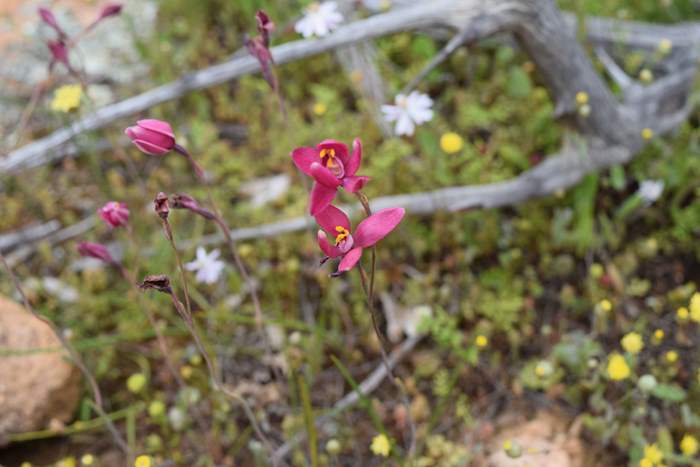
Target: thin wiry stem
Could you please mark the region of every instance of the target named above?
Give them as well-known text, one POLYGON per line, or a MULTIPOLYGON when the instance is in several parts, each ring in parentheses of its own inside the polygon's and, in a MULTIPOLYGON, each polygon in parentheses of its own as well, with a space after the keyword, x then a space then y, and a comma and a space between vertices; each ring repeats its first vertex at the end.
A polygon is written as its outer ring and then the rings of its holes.
POLYGON ((84 375, 88 382, 92 392, 94 401, 94 407, 112 435, 115 442, 126 455, 130 463, 133 456, 127 444, 104 409, 101 391, 95 377, 87 367, 79 354, 52 321, 37 312, 31 305, 20 283, 18 278, 7 262, 4 255, 0 252, 0 260, 13 282, 14 286, 21 298, 25 309, 37 319, 46 324, 51 330, 59 341, 62 346, 68 352, 71 359, 84 375))
MULTIPOLYGON (((374 331, 378 339, 381 356, 391 381, 399 391, 401 395, 402 403, 405 409, 410 433, 408 452, 408 458, 413 457, 415 450, 416 430, 414 421, 411 412, 410 402, 408 398, 406 390, 402 380, 394 375, 393 371, 389 362, 389 358, 385 348, 385 339, 379 327, 376 310, 373 299, 376 267, 376 245, 372 247, 371 264, 371 269, 369 281, 365 271, 361 264, 358 264, 362 287, 366 297, 367 303, 371 318, 374 331)), ((368 199, 362 192, 357 192, 356 195, 362 205, 367 217, 371 216, 371 210, 368 199)))

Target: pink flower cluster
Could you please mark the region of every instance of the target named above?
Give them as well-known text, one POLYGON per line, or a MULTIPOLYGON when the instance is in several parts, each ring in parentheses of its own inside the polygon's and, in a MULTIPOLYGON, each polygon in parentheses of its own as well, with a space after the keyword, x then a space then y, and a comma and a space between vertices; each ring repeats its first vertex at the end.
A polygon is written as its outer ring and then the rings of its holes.
POLYGON ((370 179, 356 174, 360 167, 362 159, 362 145, 360 139, 356 138, 353 143, 353 149, 351 154, 346 145, 336 140, 324 140, 314 147, 302 147, 292 150, 291 157, 297 167, 305 174, 313 178, 314 183, 310 196, 310 212, 322 229, 318 231, 317 238, 319 246, 326 256, 323 261, 333 258, 341 259, 335 275, 349 271, 357 264, 361 257, 364 249, 373 246, 395 229, 405 215, 404 208, 386 208, 365 218, 353 232, 349 218, 342 210, 331 204, 335 198, 338 190, 341 186, 350 193, 358 193, 370 179), (334 238, 334 243, 329 242, 328 235, 334 238))

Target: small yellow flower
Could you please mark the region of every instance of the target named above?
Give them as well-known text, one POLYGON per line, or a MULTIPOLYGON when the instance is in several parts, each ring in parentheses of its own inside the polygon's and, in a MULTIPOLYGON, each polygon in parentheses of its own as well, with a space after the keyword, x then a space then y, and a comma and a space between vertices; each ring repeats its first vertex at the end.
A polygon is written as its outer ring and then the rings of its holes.
POLYGON ((645 457, 646 458, 642 458, 639 463, 639 467, 654 467, 653 462, 647 458, 645 457))
POLYGON ((609 378, 616 381, 623 380, 629 377, 631 373, 631 370, 623 356, 618 353, 614 353, 608 358, 607 373, 609 378))
POLYGON ((151 467, 152 464, 151 457, 147 455, 139 455, 135 460, 134 466, 137 467, 151 467))
POLYGON ((632 354, 637 354, 643 349, 644 345, 642 337, 638 333, 634 332, 630 332, 624 336, 621 340, 621 344, 624 350, 632 354))
POLYGON ((86 454, 81 457, 81 464, 87 466, 93 465, 95 459, 93 455, 89 454, 86 454))
POLYGON ((662 54, 667 54, 671 51, 673 44, 671 40, 667 38, 664 38, 659 42, 658 47, 658 51, 662 54))
POLYGON ((671 350, 667 352, 666 351, 665 357, 666 361, 670 363, 675 363, 678 359, 678 354, 675 350, 671 350))
POLYGON ((55 91, 53 99, 50 106, 53 111, 68 112, 79 107, 82 93, 80 85, 65 85, 60 87, 55 91))
POLYGON ((458 152, 462 149, 464 145, 464 141, 460 135, 456 133, 452 132, 447 132, 442 135, 440 139, 440 146, 443 151, 449 154, 453 154, 458 152))
POLYGON ((644 450, 644 458, 648 459, 653 464, 660 464, 663 460, 663 454, 655 443, 650 445, 645 445, 644 450))
POLYGON ((688 320, 689 316, 689 310, 685 307, 681 307, 677 309, 676 315, 678 320, 682 322, 684 322, 688 320))
POLYGON ((32 464, 29 462, 26 461, 21 463, 20 467, 32 467, 32 464))
POLYGON ((513 445, 512 440, 510 439, 506 439, 503 443, 503 450, 505 451, 509 451, 512 449, 513 445))
POLYGON ((598 303, 598 307, 603 311, 606 312, 610 312, 613 308, 612 304, 609 300, 605 299, 603 299, 598 303))
POLYGON ((155 400, 149 404, 148 408, 148 412, 151 417, 158 417, 164 414, 166 407, 163 402, 159 400, 155 400))
POLYGON ((599 263, 592 263, 589 269, 589 274, 595 279, 599 279, 604 276, 605 271, 603 266, 599 263))
POLYGON ((589 97, 587 93, 583 91, 578 91, 575 97, 576 101, 576 102, 578 106, 582 106, 588 103, 589 99, 589 97))
POLYGON ((475 341, 476 346, 480 348, 483 348, 487 346, 489 342, 488 338, 485 336, 480 334, 476 336, 475 341))
POLYGON ((327 110, 327 107, 325 103, 321 102, 316 102, 313 106, 313 113, 318 116, 321 116, 325 114, 327 110))
POLYGON ((180 373, 183 378, 186 379, 192 378, 191 377, 193 373, 193 369, 191 366, 187 365, 183 365, 180 369, 180 373))
POLYGON ((664 339, 665 335, 664 331, 661 329, 656 329, 654 332, 654 337, 657 341, 661 341, 664 339))
POLYGON ((650 83, 653 79, 653 73, 648 69, 645 68, 640 71, 639 77, 642 82, 646 83, 650 83))
POLYGON ((690 316, 692 320, 696 322, 700 322, 700 293, 697 292, 692 295, 689 305, 690 311, 690 316))
POLYGON ((146 385, 147 381, 146 376, 141 373, 137 373, 131 375, 127 380, 127 387, 130 392, 134 393, 138 393, 142 391, 146 385))
POLYGON ((371 444, 371 450, 374 454, 379 456, 388 457, 391 447, 390 442, 387 436, 383 434, 379 434, 374 437, 371 444))
POLYGON ((644 128, 641 132, 641 135, 643 139, 647 141, 652 139, 654 137, 654 133, 652 129, 648 128, 644 128))
POLYGON ((680 442, 680 449, 683 454, 687 456, 693 456, 697 453, 700 446, 699 445, 698 441, 694 436, 689 434, 685 434, 680 442))

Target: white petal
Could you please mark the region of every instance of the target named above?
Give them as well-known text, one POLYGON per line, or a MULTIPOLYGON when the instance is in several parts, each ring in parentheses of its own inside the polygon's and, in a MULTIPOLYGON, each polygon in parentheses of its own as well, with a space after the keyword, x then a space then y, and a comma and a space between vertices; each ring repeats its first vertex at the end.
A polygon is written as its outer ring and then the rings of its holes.
POLYGON ((406 113, 402 113, 399 117, 396 124, 395 130, 398 135, 405 135, 410 136, 413 134, 415 127, 414 123, 406 113))

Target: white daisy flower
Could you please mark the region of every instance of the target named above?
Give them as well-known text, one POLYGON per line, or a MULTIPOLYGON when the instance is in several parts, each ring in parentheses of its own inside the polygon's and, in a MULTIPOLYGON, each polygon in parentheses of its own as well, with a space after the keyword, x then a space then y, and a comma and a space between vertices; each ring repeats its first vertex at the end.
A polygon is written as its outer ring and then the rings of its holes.
POLYGON ((187 270, 196 272, 195 278, 199 282, 209 284, 215 283, 219 278, 224 268, 225 264, 224 262, 218 259, 220 255, 220 251, 216 249, 207 254, 206 250, 202 247, 198 247, 196 253, 196 259, 193 261, 186 264, 185 266, 187 270))
POLYGON ((321 3, 314 2, 306 8, 304 17, 299 20, 295 25, 295 31, 299 33, 305 38, 316 36, 321 37, 325 36, 338 27, 343 22, 343 16, 338 10, 337 2, 332 1, 321 3))
POLYGON ((664 189, 665 184, 663 180, 643 180, 640 184, 637 194, 643 201, 647 205, 649 205, 656 201, 661 195, 664 189))
POLYGON ((405 135, 409 136, 413 134, 416 126, 431 120, 433 117, 433 112, 432 108, 433 102, 430 97, 417 91, 413 91, 407 96, 402 94, 398 94, 395 99, 395 105, 383 105, 382 108, 385 118, 389 122, 396 122, 395 127, 395 131, 397 135, 405 135))

